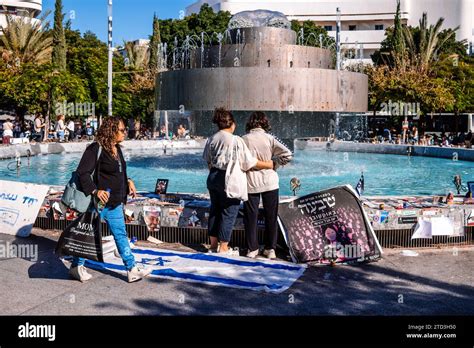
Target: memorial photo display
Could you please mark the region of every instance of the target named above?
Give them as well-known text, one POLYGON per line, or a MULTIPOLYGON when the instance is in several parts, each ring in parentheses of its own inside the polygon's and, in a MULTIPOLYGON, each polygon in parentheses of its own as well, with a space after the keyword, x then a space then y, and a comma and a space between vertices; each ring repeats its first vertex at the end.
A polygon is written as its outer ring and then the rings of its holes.
POLYGON ((167 179, 158 179, 156 183, 155 192, 157 194, 166 194, 167 192, 168 184, 169 180, 167 179))

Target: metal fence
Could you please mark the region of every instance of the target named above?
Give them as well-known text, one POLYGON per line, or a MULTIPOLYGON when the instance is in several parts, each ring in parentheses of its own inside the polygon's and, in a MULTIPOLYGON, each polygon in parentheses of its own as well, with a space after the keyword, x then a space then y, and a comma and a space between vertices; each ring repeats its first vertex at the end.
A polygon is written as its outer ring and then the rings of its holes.
POLYGON ((421 239, 410 239, 414 232, 414 229, 380 230, 375 230, 375 233, 380 243, 383 248, 425 248, 448 247, 457 246, 474 245, 474 227, 470 226, 471 227, 465 227, 464 236, 433 236, 432 239, 425 238, 421 239))
MULTIPOLYGON (((375 230, 375 233, 380 243, 383 248, 426 248, 447 247, 469 245, 474 245, 474 227, 465 227, 464 236, 435 236, 431 239, 411 239, 415 229, 381 230, 375 230)), ((156 232, 148 232, 146 225, 137 225, 127 224, 126 226, 128 235, 130 238, 134 236, 139 240, 145 240, 150 236, 167 243, 198 244, 210 244, 207 229, 203 228, 192 228, 162 227, 156 232)), ((34 227, 45 229, 63 230, 70 221, 62 220, 56 220, 39 216, 36 220, 34 227)), ((242 229, 234 229, 230 245, 245 249, 245 231, 242 229)), ((103 236, 109 236, 110 232, 106 224, 102 223, 102 232, 103 236)), ((259 228, 258 233, 259 242, 263 244, 264 236, 264 231, 259 228)), ((283 237, 279 233, 279 244, 284 245, 283 237)))

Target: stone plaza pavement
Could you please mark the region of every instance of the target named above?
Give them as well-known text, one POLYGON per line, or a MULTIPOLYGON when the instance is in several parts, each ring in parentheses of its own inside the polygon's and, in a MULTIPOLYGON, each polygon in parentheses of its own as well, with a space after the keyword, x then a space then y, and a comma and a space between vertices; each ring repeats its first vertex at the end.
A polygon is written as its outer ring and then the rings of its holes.
MULTIPOLYGON (((18 238, 0 233, 0 244, 10 243, 38 245, 39 254, 36 262, 20 258, 0 258, 0 315, 246 315, 455 315, 474 315, 474 247, 467 247, 421 250, 416 250, 418 256, 405 256, 398 250, 385 250, 384 258, 376 262, 354 266, 339 265, 335 267, 323 266, 309 267, 298 281, 288 290, 280 294, 274 294, 155 278, 128 284, 124 275, 91 271, 94 277, 90 282, 82 284, 69 278, 67 267, 53 254, 59 232, 35 230, 29 238, 18 238)), ((191 250, 182 246, 166 245, 159 248, 172 248, 180 250, 191 250)))

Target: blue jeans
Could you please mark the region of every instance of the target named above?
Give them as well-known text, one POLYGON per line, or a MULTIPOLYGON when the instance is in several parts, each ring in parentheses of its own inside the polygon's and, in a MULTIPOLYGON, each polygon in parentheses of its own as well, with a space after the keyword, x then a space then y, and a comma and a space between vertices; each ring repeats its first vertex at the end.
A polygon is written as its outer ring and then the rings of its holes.
MULTIPOLYGON (((100 214, 102 219, 106 221, 111 232, 115 240, 117 247, 119 253, 127 270, 131 270, 135 265, 135 259, 132 253, 127 236, 125 224, 125 220, 123 212, 123 206, 122 204, 114 208, 105 207, 100 214)), ((72 267, 82 266, 85 262, 85 258, 74 257, 72 263, 72 267)))
POLYGON ((59 136, 60 141, 64 141, 65 133, 64 131, 58 131, 57 134, 58 138, 59 136))
POLYGON ((208 223, 208 230, 209 236, 218 238, 219 242, 229 242, 231 239, 234 225, 239 212, 241 200, 237 199, 231 199, 227 197, 225 190, 225 177, 226 171, 212 168, 207 179, 207 185, 210 195, 211 204, 208 223))

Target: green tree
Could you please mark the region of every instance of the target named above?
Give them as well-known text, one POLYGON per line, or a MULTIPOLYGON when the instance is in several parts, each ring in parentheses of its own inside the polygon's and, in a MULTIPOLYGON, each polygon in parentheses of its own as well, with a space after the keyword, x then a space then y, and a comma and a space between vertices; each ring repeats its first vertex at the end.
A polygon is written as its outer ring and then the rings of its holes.
POLYGON ((408 60, 407 64, 412 68, 420 72, 432 72, 433 67, 438 61, 439 54, 442 50, 443 47, 450 39, 455 38, 455 33, 458 28, 444 32, 444 35, 441 35, 441 28, 444 22, 444 18, 439 18, 437 22, 433 25, 428 25, 428 18, 426 13, 423 13, 417 28, 404 27, 404 39, 407 50, 408 60))
POLYGON ((12 101, 13 107, 21 118, 27 112, 31 113, 42 112, 48 117, 55 108, 54 103, 66 101, 73 102, 82 102, 87 100, 88 95, 81 79, 74 75, 66 71, 59 71, 53 67, 51 63, 41 65, 37 65, 32 63, 22 64, 21 70, 14 74, 10 74, 5 70, 0 72, 0 94, 12 101))
POLYGON ((453 96, 454 100, 453 107, 448 111, 453 111, 455 116, 455 131, 459 132, 459 113, 470 113, 474 112, 474 58, 466 55, 461 57, 457 54, 453 54, 442 60, 437 69, 436 74, 438 78, 443 80, 453 96))
POLYGON ((98 39, 96 35, 89 31, 81 35, 79 31, 66 30, 66 37, 68 50, 67 57, 68 70, 72 73, 81 77, 84 81, 91 102, 95 103, 95 108, 98 115, 107 115, 107 61, 108 53, 107 45, 98 39))
POLYGON ((55 5, 54 21, 53 36, 53 49, 52 58, 53 66, 59 70, 62 71, 66 70, 66 53, 67 51, 65 35, 63 24, 64 17, 63 12, 62 0, 56 0, 55 5))
POLYGON ((406 47, 404 37, 404 26, 402 26, 401 17, 400 0, 397 0, 397 6, 395 18, 394 23, 393 35, 392 50, 394 53, 395 59, 393 63, 397 66, 403 66, 405 61, 406 47))
MULTIPOLYGON (((217 34, 222 33, 222 34, 227 30, 231 15, 229 11, 224 11, 214 12, 208 4, 203 4, 199 13, 195 13, 182 19, 171 19, 159 20, 161 39, 163 43, 167 43, 168 47, 168 52, 172 52, 176 48, 175 43, 175 37, 180 47, 187 36, 195 35, 200 38, 203 31, 205 34, 205 44, 207 45, 211 44, 214 45, 218 44, 218 39, 217 34)), ((172 59, 172 55, 170 54, 168 59, 172 59)))
POLYGON ((386 32, 386 38, 381 45, 381 50, 372 56, 375 66, 368 69, 369 81, 369 100, 370 108, 375 112, 380 109, 380 104, 387 101, 420 104, 422 113, 420 123, 423 123, 423 115, 433 112, 453 111, 456 115, 460 112, 469 110, 472 105, 472 85, 469 81, 473 76, 472 66, 466 54, 466 41, 457 41, 455 34, 458 28, 441 30, 444 21, 442 17, 434 24, 429 26, 427 14, 424 13, 417 27, 403 26, 400 19, 400 5, 398 0, 394 27, 388 28, 386 32))
POLYGON ((151 37, 150 38, 149 52, 150 54, 149 63, 149 67, 152 72, 156 73, 158 68, 158 64, 159 44, 161 43, 160 28, 159 21, 156 15, 157 14, 154 14, 153 23, 153 32, 151 37))

